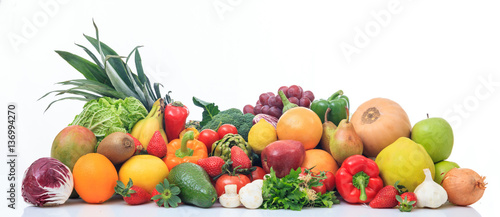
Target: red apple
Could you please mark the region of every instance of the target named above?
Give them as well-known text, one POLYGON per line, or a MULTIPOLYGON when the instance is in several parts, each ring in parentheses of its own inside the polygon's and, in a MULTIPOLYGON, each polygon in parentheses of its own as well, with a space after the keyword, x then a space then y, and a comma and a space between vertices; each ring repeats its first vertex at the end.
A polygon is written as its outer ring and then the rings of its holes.
POLYGON ((280 178, 285 176, 289 173, 291 169, 297 169, 302 163, 304 159, 305 155, 305 151, 303 143, 293 140, 279 140, 272 143, 265 147, 261 154, 262 166, 266 173, 270 173, 271 166, 275 172, 277 177, 280 178))

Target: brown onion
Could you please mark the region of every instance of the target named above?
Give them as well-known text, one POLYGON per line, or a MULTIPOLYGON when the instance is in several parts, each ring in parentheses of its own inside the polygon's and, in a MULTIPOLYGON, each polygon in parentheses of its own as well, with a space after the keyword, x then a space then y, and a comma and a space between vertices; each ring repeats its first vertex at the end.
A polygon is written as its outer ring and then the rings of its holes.
POLYGON ((470 169, 464 168, 452 168, 444 177, 442 183, 443 188, 445 189, 448 195, 448 201, 456 205, 465 206, 470 205, 478 201, 482 197, 484 192, 486 188, 486 183, 484 181, 486 177, 481 176, 474 171, 470 169))

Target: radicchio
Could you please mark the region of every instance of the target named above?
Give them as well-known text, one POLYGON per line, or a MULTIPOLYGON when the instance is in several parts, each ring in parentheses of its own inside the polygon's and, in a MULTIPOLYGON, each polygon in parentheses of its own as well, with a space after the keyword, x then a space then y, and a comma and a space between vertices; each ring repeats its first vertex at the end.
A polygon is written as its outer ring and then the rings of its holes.
POLYGON ((69 197, 73 189, 73 175, 68 167, 55 158, 45 157, 46 158, 41 158, 32 163, 25 173, 22 184, 22 196, 27 203, 30 203, 36 206, 56 206, 65 203, 69 197))

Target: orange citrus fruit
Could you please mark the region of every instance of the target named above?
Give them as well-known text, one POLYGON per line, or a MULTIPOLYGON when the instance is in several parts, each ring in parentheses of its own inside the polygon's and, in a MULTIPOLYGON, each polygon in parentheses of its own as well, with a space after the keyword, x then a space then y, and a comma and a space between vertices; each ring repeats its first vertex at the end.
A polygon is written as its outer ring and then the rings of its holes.
POLYGON ((136 155, 127 160, 121 167, 119 171, 119 180, 123 182, 126 186, 130 178, 132 180, 134 185, 138 186, 144 189, 150 193, 155 189, 156 185, 163 181, 167 177, 169 173, 168 167, 166 165, 161 159, 155 156, 151 155, 136 155))
POLYGON ((311 150, 306 150, 305 155, 305 157, 301 166, 302 167, 310 168, 314 167, 311 171, 314 173, 318 173, 322 171, 326 171, 325 172, 329 171, 335 174, 338 169, 338 166, 332 155, 325 151, 321 149, 309 149, 311 150))
POLYGON ((73 169, 74 183, 74 187, 79 196, 87 203, 102 203, 112 197, 115 191, 114 191, 118 178, 117 172, 110 160, 103 155, 98 153, 89 153, 79 158, 75 164, 73 169))
POLYGON ((306 150, 311 149, 317 146, 321 138, 323 129, 321 121, 319 117, 311 110, 307 108, 303 107, 296 107, 287 111, 282 115, 278 121, 276 131, 277 129, 277 135, 279 140, 295 140, 299 141, 303 143, 306 150))

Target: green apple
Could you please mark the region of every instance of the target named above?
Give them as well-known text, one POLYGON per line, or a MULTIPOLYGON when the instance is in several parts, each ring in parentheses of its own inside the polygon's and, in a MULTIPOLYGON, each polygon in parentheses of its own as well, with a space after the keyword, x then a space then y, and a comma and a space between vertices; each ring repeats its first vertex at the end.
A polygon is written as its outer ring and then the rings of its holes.
POLYGON ((435 164, 435 176, 434 181, 439 184, 441 184, 442 181, 447 172, 453 168, 460 168, 458 164, 454 162, 448 161, 442 161, 435 164))
POLYGON ((447 159, 450 155, 453 147, 453 142, 454 140, 452 128, 448 122, 442 118, 428 118, 415 124, 413 127, 411 135, 411 139, 415 142, 423 146, 431 157, 434 163, 447 159))

